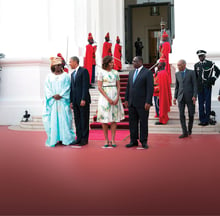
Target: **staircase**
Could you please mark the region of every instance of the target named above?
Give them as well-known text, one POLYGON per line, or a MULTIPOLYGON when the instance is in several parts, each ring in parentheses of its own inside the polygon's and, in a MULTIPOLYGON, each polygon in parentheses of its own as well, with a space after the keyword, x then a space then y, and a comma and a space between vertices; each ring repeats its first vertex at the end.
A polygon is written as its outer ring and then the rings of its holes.
MULTIPOLYGON (((21 121, 19 125, 11 126, 9 126, 9 129, 15 130, 36 131, 44 131, 44 126, 42 120, 42 116, 31 116, 30 120, 27 122, 23 122, 21 121)), ((97 85, 95 89, 89 89, 91 97, 90 112, 90 123, 93 122, 93 118, 96 114, 98 101, 99 93, 97 87, 97 85)), ((72 111, 73 119, 73 128, 75 132, 75 130, 74 114, 72 111)))
MULTIPOLYGON (((170 109, 171 109, 168 115, 169 115, 169 120, 167 124, 165 125, 155 125, 155 122, 159 120, 159 118, 155 118, 155 110, 154 106, 151 107, 149 115, 149 133, 168 133, 173 134, 182 132, 180 124, 178 106, 173 105, 170 109)), ((214 133, 219 133, 220 131, 220 124, 215 125, 211 125, 204 127, 198 126, 199 120, 198 116, 198 112, 196 112, 194 120, 193 131, 194 134, 200 134, 202 133, 207 134, 214 133)), ((125 73, 120 73, 120 81, 121 89, 120 94, 123 105, 124 106, 126 88, 128 79, 128 72, 123 72, 125 73)), ((124 107, 125 117, 125 119, 118 123, 117 124, 117 129, 129 129, 129 122, 128 109, 124 107)), ((102 127, 101 123, 97 122, 97 115, 93 116, 93 121, 90 125, 91 129, 102 129, 102 127)), ((188 116, 187 107, 186 109, 186 118, 188 122, 188 116)), ((171 87, 172 95, 174 95, 174 87, 171 87)), ((196 110, 198 110, 198 105, 196 105, 196 110)))
MULTIPOLYGON (((155 122, 160 119, 154 117, 155 115, 155 108, 153 105, 150 109, 149 118, 149 133, 155 133, 162 134, 160 133, 174 134, 178 134, 182 133, 180 124, 178 106, 172 105, 169 114, 169 122, 165 125, 155 125, 155 122)), ((102 129, 101 123, 97 122, 97 116, 96 114, 99 95, 99 92, 96 85, 96 89, 90 89, 91 98, 90 115, 90 129, 102 129)), ((20 125, 16 126, 10 126, 9 128, 14 130, 39 131, 44 131, 44 129, 41 116, 32 116, 32 119, 28 122, 20 122, 20 125)), ((198 114, 198 103, 196 106, 196 111, 194 123, 193 128, 193 134, 216 134, 220 133, 220 124, 205 126, 198 126, 199 121, 198 114)), ((123 71, 125 72, 120 72, 120 78, 121 90, 120 94, 123 105, 124 105, 125 95, 126 88, 128 79, 128 71, 123 71)), ((125 115, 125 119, 116 124, 118 129, 124 129, 129 130, 129 124, 128 122, 129 118, 128 113, 128 109, 124 108, 125 115)), ((174 95, 174 87, 171 87, 172 95, 174 95)), ((186 109, 186 117, 188 122, 187 107, 186 109)), ((73 127, 75 131, 75 125, 73 120, 73 127)))

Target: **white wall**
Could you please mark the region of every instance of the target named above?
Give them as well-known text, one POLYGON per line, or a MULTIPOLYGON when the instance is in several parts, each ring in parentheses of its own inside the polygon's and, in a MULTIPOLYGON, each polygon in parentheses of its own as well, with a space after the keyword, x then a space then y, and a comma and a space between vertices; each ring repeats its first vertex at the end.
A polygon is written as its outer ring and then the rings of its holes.
POLYGON ((2 52, 9 58, 31 58, 35 57, 40 56, 45 52, 46 44, 48 36, 47 13, 47 1, 41 0, 37 1, 29 0, 18 0, 20 1, 12 0, 0 0, 0 26, 1 30, 0 39, 0 52, 2 52))
POLYGON ((64 55, 65 58, 73 55, 84 56, 85 47, 87 43, 88 33, 91 31, 98 45, 97 57, 100 58, 105 34, 110 31, 111 40, 115 45, 116 36, 120 37, 122 42, 124 42, 124 0, 111 0, 111 3, 107 0, 37 0, 0 0, 0 23, 1 27, 0 42, 0 51, 4 53, 7 58, 20 58, 49 57, 60 52, 64 55), (67 41, 69 42, 67 46, 67 41))
POLYGON ((185 1, 178 0, 174 0, 175 16, 175 38, 173 42, 173 53, 171 56, 171 62, 176 62, 180 59, 184 59, 188 62, 197 62, 198 60, 196 53, 197 50, 202 49, 206 50, 209 54, 216 53, 220 53, 220 47, 219 38, 220 32, 218 14, 219 14, 220 2, 219 0, 183 0, 185 1))
POLYGON ((50 73, 49 62, 49 57, 54 56, 59 52, 63 54, 67 61, 73 55, 79 56, 81 65, 83 65, 83 58, 85 54, 85 47, 87 44, 88 33, 91 32, 98 46, 97 55, 97 72, 101 65, 101 61, 102 45, 106 34, 108 31, 114 48, 116 36, 120 36, 122 44, 124 43, 124 0, 95 0, 4 0, 0 0, 0 27, 1 31, 0 38, 0 52, 4 53, 6 57, 3 61, 3 70, 0 74, 0 125, 18 124, 25 110, 28 109, 32 115, 41 115, 42 110, 43 90, 43 85, 46 74, 50 73))
POLYGON ((49 63, 48 59, 34 59, 30 60, 24 59, 18 59, 14 60, 2 60, 3 71, 0 72, 0 125, 17 125, 21 120, 25 110, 27 110, 33 115, 40 115, 42 114, 44 90, 44 81, 48 73, 50 73, 49 67, 49 63))

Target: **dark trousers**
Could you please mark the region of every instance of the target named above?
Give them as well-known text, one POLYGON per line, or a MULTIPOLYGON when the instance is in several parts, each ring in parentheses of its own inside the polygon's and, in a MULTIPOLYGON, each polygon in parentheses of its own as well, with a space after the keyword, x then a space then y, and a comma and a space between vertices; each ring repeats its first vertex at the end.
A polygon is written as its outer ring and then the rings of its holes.
POLYGON ((95 83, 95 66, 97 65, 92 65, 92 74, 91 83, 95 83))
POLYGON ((187 133, 189 132, 187 131, 192 132, 193 122, 194 120, 195 106, 192 101, 185 102, 187 101, 183 98, 180 102, 178 102, 179 111, 180 115, 180 121, 182 129, 183 134, 189 134, 187 133), (188 130, 187 129, 186 125, 185 110, 185 106, 187 106, 188 110, 189 121, 188 124, 188 130))
POLYGON ((83 107, 76 104, 73 105, 74 115, 76 131, 77 139, 77 140, 81 141, 80 140, 88 141, 89 135, 89 122, 90 108, 90 104, 88 103, 83 107))
POLYGON ((139 121, 140 123, 140 142, 143 143, 147 143, 148 135, 148 123, 149 111, 147 111, 143 108, 137 108, 131 105, 129 108, 129 122, 130 138, 133 143, 137 142, 137 139, 139 139, 138 126, 139 121))
POLYGON ((212 88, 203 87, 202 91, 198 93, 199 112, 199 118, 201 123, 209 123, 210 118, 211 106, 211 98, 212 88))
POLYGON ((157 116, 159 116, 159 96, 154 96, 155 108, 157 116))

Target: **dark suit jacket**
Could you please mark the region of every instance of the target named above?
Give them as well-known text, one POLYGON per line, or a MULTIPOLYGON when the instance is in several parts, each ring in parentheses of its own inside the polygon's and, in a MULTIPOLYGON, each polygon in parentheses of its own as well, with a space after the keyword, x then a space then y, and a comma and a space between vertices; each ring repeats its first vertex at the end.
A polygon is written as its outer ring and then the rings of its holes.
POLYGON ((186 69, 184 79, 182 76, 182 72, 180 72, 180 71, 175 74, 176 78, 176 84, 175 89, 174 98, 178 100, 179 103, 183 98, 187 101, 185 102, 192 102, 192 96, 197 97, 197 82, 195 72, 192 70, 186 69))
POLYGON ((208 60, 204 60, 203 64, 200 62, 196 63, 194 66, 194 70, 196 73, 198 88, 198 92, 201 92, 204 86, 205 87, 211 88, 215 83, 216 78, 218 78, 220 74, 220 70, 219 69, 213 62, 208 60), (210 72, 210 70, 214 70, 210 72), (202 78, 204 75, 204 79, 202 78), (212 76, 214 75, 215 77, 212 76))
POLYGON ((91 100, 89 92, 89 77, 88 70, 82 67, 79 67, 74 81, 73 74, 72 72, 71 79, 71 84, 70 99, 71 103, 75 104, 80 105, 81 100, 85 100, 87 104, 88 103, 91 103, 91 100))
POLYGON ((140 108, 144 108, 145 103, 151 104, 152 106, 153 87, 153 76, 152 72, 147 69, 143 67, 139 73, 138 74, 134 83, 133 85, 133 77, 135 70, 130 71, 129 74, 128 82, 126 91, 125 100, 128 101, 128 105, 130 106, 132 105, 135 107, 140 108))

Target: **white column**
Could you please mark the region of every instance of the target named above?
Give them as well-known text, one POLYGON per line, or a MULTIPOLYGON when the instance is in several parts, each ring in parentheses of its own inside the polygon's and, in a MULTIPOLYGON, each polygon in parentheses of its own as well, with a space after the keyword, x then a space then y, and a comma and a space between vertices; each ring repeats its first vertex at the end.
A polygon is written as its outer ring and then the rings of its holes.
POLYGON ((42 55, 45 51, 45 46, 47 42, 48 33, 47 28, 47 22, 45 22, 47 14, 47 6, 46 8, 47 1, 41 0, 38 1, 34 0, 31 1, 27 0, 18 0, 20 1, 12 0, 1 0, 0 5, 1 5, 0 10, 0 23, 1 27, 0 42, 1 51, 5 54, 7 58, 19 58, 23 57, 28 58, 43 56, 42 55))
POLYGON ((110 0, 112 1, 104 0, 93 0, 95 1, 90 1, 91 3, 91 11, 96 12, 94 13, 96 14, 92 13, 90 18, 89 19, 93 21, 94 25, 93 29, 90 30, 93 34, 92 30, 94 30, 94 34, 95 40, 96 40, 98 45, 97 50, 97 64, 101 66, 102 58, 101 59, 102 52, 102 47, 105 40, 105 36, 108 31, 110 34, 110 39, 112 43, 112 52, 114 52, 114 48, 116 41, 116 37, 119 36, 121 40, 123 51, 123 59, 124 57, 124 46, 125 48, 124 40, 125 42, 124 35, 124 0, 110 0))

